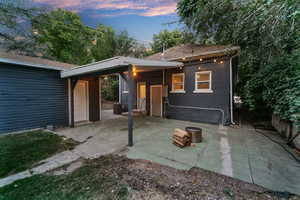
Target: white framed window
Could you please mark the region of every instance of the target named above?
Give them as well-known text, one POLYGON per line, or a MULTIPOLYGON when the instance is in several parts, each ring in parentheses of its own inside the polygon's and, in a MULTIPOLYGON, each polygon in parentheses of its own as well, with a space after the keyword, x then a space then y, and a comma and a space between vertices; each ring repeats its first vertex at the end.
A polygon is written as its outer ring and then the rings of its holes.
POLYGON ((195 73, 195 88, 194 93, 212 93, 212 72, 210 71, 200 71, 195 73))
POLYGON ((185 79, 184 73, 174 73, 176 74, 172 74, 172 88, 171 93, 185 93, 184 87, 184 83, 185 79))

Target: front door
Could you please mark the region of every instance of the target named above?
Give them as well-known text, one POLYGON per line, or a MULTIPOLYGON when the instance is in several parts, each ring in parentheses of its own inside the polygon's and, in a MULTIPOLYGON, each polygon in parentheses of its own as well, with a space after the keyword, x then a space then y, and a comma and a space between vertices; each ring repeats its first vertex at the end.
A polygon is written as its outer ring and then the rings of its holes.
POLYGON ((146 83, 144 82, 138 82, 137 85, 137 109, 142 110, 140 111, 145 111, 146 109, 146 83))
POLYGON ((88 120, 88 81, 79 80, 77 83, 75 88, 74 89, 74 120, 75 122, 86 121, 88 120))
POLYGON ((151 116, 163 117, 162 116, 162 85, 152 85, 150 88, 150 94, 151 96, 150 101, 151 109, 150 107, 151 113, 150 111, 151 116))

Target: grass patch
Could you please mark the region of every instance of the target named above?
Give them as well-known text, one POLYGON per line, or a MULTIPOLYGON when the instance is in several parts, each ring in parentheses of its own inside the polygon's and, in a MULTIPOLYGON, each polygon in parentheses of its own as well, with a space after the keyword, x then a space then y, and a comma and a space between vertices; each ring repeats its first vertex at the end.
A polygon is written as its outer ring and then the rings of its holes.
POLYGON ((43 131, 32 131, 29 132, 18 134, 2 136, 0 138, 0 177, 4 177, 13 174, 30 168, 37 162, 57 153, 73 148, 78 144, 74 141, 69 139, 65 140, 61 137, 55 134, 49 132, 43 131))
POLYGON ((83 166, 71 173, 71 174, 55 176, 45 175, 38 175, 18 181, 2 188, 0 188, 0 200, 25 200, 29 199, 36 200, 48 200, 52 199, 61 200, 89 200, 87 199, 120 200, 127 199, 128 193, 127 185, 121 183, 121 181, 110 171, 113 165, 113 161, 111 157, 106 157, 96 160, 86 161, 83 166))

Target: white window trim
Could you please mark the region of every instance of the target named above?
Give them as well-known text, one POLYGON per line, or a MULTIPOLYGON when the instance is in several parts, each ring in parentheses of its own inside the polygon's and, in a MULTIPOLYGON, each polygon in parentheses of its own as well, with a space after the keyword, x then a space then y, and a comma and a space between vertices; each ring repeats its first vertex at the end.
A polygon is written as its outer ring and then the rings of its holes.
MULTIPOLYGON (((213 93, 212 86, 212 71, 198 71, 200 72, 196 72, 195 75, 195 91, 194 89, 193 93, 213 93), (197 86, 197 82, 201 82, 202 81, 197 81, 197 75, 200 74, 206 74, 209 73, 209 89, 198 89, 197 86)), ((202 82, 206 82, 208 81, 204 81, 202 82)))
POLYGON ((172 76, 171 82, 172 86, 172 91, 171 89, 170 93, 185 93, 185 74, 183 73, 173 73, 172 76), (173 80, 173 76, 174 76, 178 75, 176 76, 181 75, 183 76, 183 89, 181 90, 174 90, 173 80))

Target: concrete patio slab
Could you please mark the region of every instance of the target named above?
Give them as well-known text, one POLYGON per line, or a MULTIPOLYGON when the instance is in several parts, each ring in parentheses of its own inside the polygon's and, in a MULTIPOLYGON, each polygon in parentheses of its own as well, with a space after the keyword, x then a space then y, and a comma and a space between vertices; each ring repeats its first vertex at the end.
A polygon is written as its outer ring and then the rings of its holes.
MULTIPOLYGON (((134 147, 128 148, 127 157, 134 159, 145 159, 165 165, 180 169, 190 169, 193 167, 198 167, 226 175, 248 182, 260 185, 272 190, 281 191, 286 191, 300 195, 300 175, 299 170, 300 165, 294 160, 279 146, 273 143, 265 137, 255 132, 253 128, 248 126, 237 128, 226 127, 215 125, 196 123, 166 119, 146 117, 134 117, 134 147), (179 128, 183 129, 187 126, 194 126, 203 128, 203 142, 192 147, 180 148, 172 144, 171 139, 172 134, 175 128, 179 128)), ((112 118, 88 125, 71 129, 58 130, 58 134, 73 138, 78 141, 85 141, 74 150, 83 157, 88 158, 92 158, 109 153, 113 152, 127 145, 127 118, 121 116, 116 119, 112 118)))

